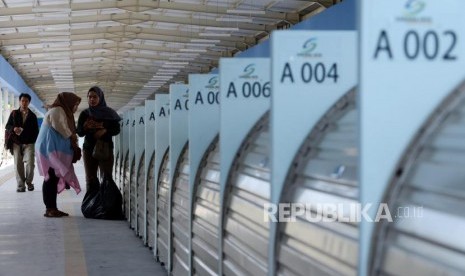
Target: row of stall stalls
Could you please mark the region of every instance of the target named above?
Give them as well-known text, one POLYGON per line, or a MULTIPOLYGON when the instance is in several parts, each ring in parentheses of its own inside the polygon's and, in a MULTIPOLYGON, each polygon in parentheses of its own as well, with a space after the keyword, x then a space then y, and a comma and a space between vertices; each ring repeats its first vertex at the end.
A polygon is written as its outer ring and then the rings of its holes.
POLYGON ((459 235, 464 228, 463 204, 465 195, 461 165, 465 163, 463 137, 465 133, 463 67, 465 48, 454 44, 465 35, 464 25, 444 23, 462 19, 450 15, 431 0, 429 9, 412 12, 411 7, 390 1, 361 1, 359 30, 293 30, 273 32, 269 41, 270 57, 221 58, 217 72, 190 75, 187 84, 171 84, 169 94, 156 94, 155 98, 123 115, 122 134, 116 138, 115 177, 123 193, 125 214, 130 226, 172 275, 462 275, 465 271, 465 245, 459 235), (448 70, 447 76, 438 75, 438 70, 448 70), (441 41, 446 46, 434 50, 441 41), (426 43, 416 50, 417 43, 426 43))

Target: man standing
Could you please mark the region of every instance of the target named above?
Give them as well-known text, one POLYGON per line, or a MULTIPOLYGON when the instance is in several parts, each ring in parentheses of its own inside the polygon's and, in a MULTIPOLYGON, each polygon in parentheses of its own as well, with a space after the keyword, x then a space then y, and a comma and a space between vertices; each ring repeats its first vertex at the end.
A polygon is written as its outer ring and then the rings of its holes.
POLYGON ((33 179, 34 175, 34 162, 35 158, 34 153, 34 145, 38 136, 39 131, 37 117, 28 107, 31 100, 31 95, 24 93, 19 95, 20 108, 11 112, 5 129, 10 132, 14 139, 13 149, 14 161, 16 172, 17 188, 17 192, 25 192, 25 186, 26 184, 29 191, 34 191, 33 179))

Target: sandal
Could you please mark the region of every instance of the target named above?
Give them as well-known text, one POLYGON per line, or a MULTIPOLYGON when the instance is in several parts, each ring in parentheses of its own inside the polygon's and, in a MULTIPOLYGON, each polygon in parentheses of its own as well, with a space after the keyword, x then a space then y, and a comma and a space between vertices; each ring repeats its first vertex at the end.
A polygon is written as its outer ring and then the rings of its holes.
POLYGON ((26 183, 27 187, 27 190, 30 191, 34 191, 34 185, 31 183, 26 183))
POLYGON ((61 217, 63 216, 62 212, 61 212, 56 209, 47 209, 44 215, 46 217, 61 217))

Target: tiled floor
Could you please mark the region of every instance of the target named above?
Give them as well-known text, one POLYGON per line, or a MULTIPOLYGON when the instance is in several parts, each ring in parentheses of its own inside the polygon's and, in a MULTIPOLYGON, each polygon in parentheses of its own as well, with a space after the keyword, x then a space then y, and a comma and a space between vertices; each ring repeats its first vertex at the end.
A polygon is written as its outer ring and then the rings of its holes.
POLYGON ((125 275, 167 275, 166 271, 155 260, 152 253, 135 234, 129 227, 128 221, 113 221, 86 219, 81 214, 80 205, 85 192, 84 172, 83 165, 81 161, 75 166, 81 185, 84 189, 78 196, 73 190, 66 190, 58 195, 58 208, 69 213, 70 217, 56 218, 47 218, 43 216, 45 209, 43 204, 41 191, 43 179, 36 171, 34 181, 36 189, 32 192, 16 193, 16 183, 12 165, 0 168, 0 276, 25 276, 44 275, 48 276, 63 275, 110 275, 114 276, 125 275))

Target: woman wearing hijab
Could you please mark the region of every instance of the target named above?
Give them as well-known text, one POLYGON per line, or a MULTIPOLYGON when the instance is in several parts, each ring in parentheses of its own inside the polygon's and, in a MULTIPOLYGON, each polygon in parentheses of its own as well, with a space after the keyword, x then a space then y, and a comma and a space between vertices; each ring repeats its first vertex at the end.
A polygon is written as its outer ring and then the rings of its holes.
POLYGON ((112 136, 118 135, 120 132, 120 126, 119 122, 121 118, 114 110, 107 106, 103 92, 99 87, 95 86, 89 89, 87 96, 89 107, 81 112, 78 121, 77 130, 77 134, 81 137, 85 136, 83 147, 83 157, 86 176, 87 190, 98 187, 99 184, 97 174, 99 168, 102 175, 111 176, 113 167, 114 157, 112 149, 110 158, 102 160, 95 159, 92 155, 95 145, 98 139, 102 140, 109 143, 111 149, 113 148, 112 136))
POLYGON ((81 101, 81 98, 70 92, 61 92, 57 97, 45 115, 35 146, 35 153, 39 174, 44 177, 43 187, 42 190, 44 203, 46 207, 45 217, 57 217, 68 216, 68 214, 57 209, 57 194, 64 190, 66 184, 72 187, 78 194, 81 190, 78 180, 74 171, 73 163, 80 159, 81 152, 77 142, 76 130, 74 116, 81 101))

